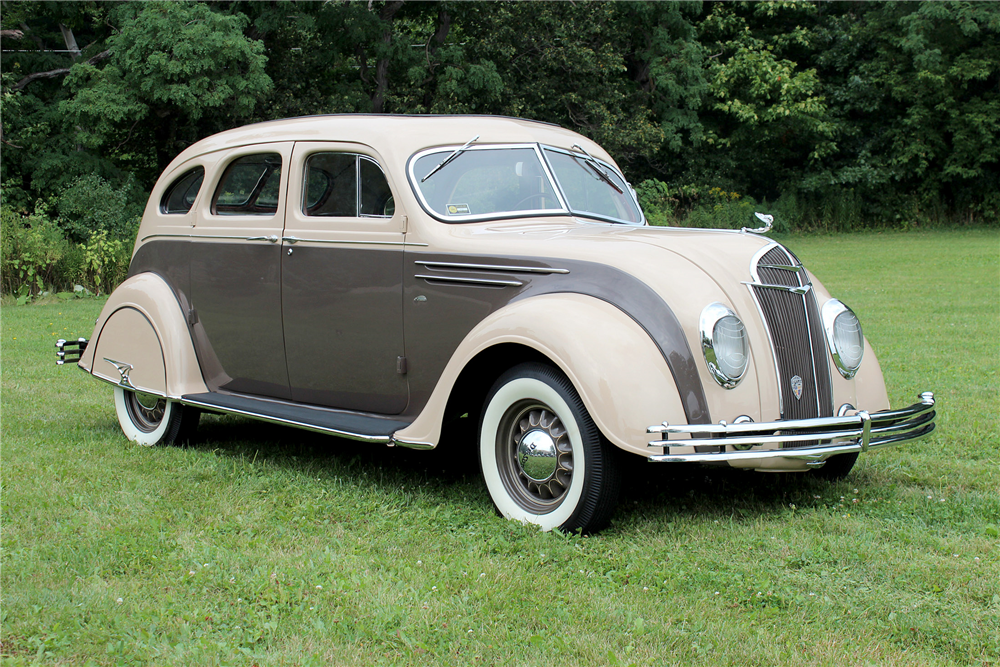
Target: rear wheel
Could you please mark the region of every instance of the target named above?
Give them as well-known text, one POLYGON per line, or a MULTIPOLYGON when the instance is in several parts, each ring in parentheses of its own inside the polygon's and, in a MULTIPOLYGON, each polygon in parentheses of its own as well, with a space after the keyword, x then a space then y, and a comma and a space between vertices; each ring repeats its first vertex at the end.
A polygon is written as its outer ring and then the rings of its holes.
POLYGON ((508 370, 494 385, 487 398, 480 426, 479 449, 481 468, 491 497, 500 514, 510 519, 539 525, 543 530, 596 531, 608 525, 616 504, 620 486, 620 476, 616 449, 602 437, 569 380, 557 370, 541 363, 526 363, 508 370))
POLYGON ((119 422, 126 437, 130 440, 146 446, 179 443, 189 439, 196 429, 200 414, 198 410, 152 394, 127 390, 116 386, 115 390, 115 406, 119 422))

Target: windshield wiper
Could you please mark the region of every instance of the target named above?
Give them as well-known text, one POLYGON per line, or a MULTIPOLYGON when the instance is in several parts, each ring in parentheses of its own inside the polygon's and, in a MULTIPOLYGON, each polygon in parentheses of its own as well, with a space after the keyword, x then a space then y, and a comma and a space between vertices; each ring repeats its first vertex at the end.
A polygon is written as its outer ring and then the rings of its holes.
POLYGON ((465 151, 475 142, 479 139, 480 135, 477 135, 471 139, 464 145, 453 152, 421 179, 421 183, 425 182, 428 178, 448 164, 465 151))
POLYGON ((597 176, 613 187, 619 194, 624 194, 623 190, 617 185, 603 169, 598 161, 582 147, 575 143, 571 148, 577 149, 586 156, 585 162, 590 166, 597 176))

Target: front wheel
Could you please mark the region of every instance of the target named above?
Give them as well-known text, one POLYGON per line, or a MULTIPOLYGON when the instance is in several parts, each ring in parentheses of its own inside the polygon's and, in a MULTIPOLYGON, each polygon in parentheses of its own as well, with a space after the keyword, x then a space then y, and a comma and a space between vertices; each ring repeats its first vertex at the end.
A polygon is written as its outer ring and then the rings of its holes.
POLYGON ((480 424, 479 449, 481 467, 489 493, 498 511, 506 518, 539 525, 544 531, 556 528, 569 531, 593 532, 605 527, 610 520, 617 502, 621 479, 616 450, 601 435, 569 380, 556 369, 540 363, 526 363, 512 368, 499 378, 488 395, 480 424))
POLYGON ((120 425, 126 437, 130 440, 146 446, 177 443, 185 441, 193 434, 200 416, 199 411, 176 402, 149 393, 130 391, 116 386, 114 391, 116 411, 120 425))

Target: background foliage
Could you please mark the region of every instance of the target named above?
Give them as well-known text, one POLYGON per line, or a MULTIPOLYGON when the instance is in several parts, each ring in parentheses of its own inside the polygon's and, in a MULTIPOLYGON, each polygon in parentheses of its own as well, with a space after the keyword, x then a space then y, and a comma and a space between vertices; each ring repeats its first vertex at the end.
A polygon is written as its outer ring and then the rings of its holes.
MULTIPOLYGON (((35 228, 35 220, 50 220, 71 244, 83 244, 96 232, 125 241, 159 172, 184 147, 213 132, 256 121, 318 113, 459 113, 502 114, 555 122, 604 144, 636 185, 649 218, 654 223, 733 227, 745 224, 748 211, 760 205, 775 213, 781 229, 845 229, 1000 223, 1000 5, 974 2, 741 2, 733 3, 493 2, 50 2, 2 2, 0 87, 4 224, 35 228)), ((12 275, 5 246, 4 286, 12 275)), ((83 280, 57 271, 50 278, 83 280)))

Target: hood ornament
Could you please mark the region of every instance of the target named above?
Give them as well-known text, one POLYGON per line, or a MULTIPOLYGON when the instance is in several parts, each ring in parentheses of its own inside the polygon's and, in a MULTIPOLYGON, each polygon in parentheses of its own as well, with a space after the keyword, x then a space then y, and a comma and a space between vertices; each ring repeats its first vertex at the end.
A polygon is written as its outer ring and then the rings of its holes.
POLYGON ((796 399, 800 401, 803 391, 803 382, 801 377, 797 375, 793 375, 790 379, 790 383, 793 394, 796 399))
POLYGON ((766 226, 754 229, 747 227, 740 228, 742 233, 751 233, 764 234, 769 232, 772 228, 774 219, 772 215, 755 212, 755 216, 766 226))

